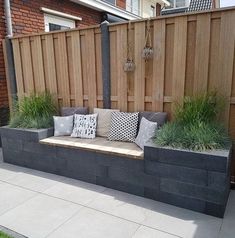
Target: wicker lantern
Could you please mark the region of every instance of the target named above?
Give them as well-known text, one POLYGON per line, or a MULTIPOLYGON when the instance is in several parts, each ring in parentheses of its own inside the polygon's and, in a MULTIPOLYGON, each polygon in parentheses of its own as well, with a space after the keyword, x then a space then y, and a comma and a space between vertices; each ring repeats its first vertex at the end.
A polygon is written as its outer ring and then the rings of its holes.
POLYGON ((148 20, 147 25, 147 32, 146 36, 144 50, 143 48, 142 54, 142 58, 146 59, 144 60, 147 61, 153 58, 154 51, 152 47, 151 36, 150 21, 151 20, 148 20))
POLYGON ((125 63, 124 64, 123 68, 125 72, 131 72, 135 70, 135 64, 132 57, 132 50, 131 35, 130 37, 131 31, 131 22, 129 22, 128 27, 128 44, 127 55, 127 59, 125 63))

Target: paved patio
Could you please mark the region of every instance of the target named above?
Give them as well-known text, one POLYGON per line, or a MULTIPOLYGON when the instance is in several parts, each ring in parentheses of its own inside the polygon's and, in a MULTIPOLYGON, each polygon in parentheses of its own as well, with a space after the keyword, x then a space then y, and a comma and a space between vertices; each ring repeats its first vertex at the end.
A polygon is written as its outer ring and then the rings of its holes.
POLYGON ((19 233, 30 238, 127 238, 174 238, 178 237, 189 238, 235 238, 235 191, 231 192, 226 212, 225 218, 221 219, 205 215, 147 199, 125 193, 75 180, 7 164, 2 163, 1 149, 0 152, 0 225, 19 233))

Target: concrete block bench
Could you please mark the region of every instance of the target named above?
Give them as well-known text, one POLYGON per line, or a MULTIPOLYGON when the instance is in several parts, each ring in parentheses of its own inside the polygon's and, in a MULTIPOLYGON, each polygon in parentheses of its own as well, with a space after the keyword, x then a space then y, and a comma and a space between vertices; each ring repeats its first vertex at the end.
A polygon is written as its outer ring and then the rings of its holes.
POLYGON ((223 217, 230 189, 230 164, 231 158, 229 150, 219 152, 201 153, 163 148, 159 148, 153 144, 149 144, 145 147, 144 152, 133 143, 108 141, 104 138, 88 139, 80 139, 68 137, 53 137, 53 129, 36 130, 14 129, 5 127, 0 129, 3 146, 3 156, 5 162, 81 180, 156 200, 218 217, 223 217))

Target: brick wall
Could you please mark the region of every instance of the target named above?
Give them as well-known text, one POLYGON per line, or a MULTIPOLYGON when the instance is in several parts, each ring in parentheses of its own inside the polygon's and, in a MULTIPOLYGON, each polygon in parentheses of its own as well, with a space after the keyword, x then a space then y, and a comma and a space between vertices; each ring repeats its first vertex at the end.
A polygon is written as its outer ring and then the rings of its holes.
POLYGON ((77 27, 97 24, 101 23, 102 13, 75 3, 71 2, 67 0, 36 0, 32 1, 28 0, 11 0, 11 7, 13 23, 13 28, 14 34, 24 34, 44 31, 44 15, 40 8, 43 7, 69 14, 83 18, 82 21, 76 21, 76 25, 77 27))
MULTIPOLYGON (((86 7, 73 3, 68 0, 11 0, 11 11, 12 15, 13 31, 14 35, 34 33, 40 32, 44 31, 44 15, 40 8, 43 7, 80 17, 82 18, 82 21, 76 21, 76 26, 79 27, 97 24, 101 23, 102 17, 102 13, 86 7)), ((8 101, 6 81, 4 65, 3 51, 2 46, 2 39, 4 39, 6 35, 5 29, 4 6, 4 1, 2 0, 0 2, 0 126, 6 124, 8 119, 8 101)), ((121 5, 124 0, 119 0, 121 5)))
POLYGON ((117 0, 116 3, 117 6, 121 8, 126 9, 126 0, 117 0))

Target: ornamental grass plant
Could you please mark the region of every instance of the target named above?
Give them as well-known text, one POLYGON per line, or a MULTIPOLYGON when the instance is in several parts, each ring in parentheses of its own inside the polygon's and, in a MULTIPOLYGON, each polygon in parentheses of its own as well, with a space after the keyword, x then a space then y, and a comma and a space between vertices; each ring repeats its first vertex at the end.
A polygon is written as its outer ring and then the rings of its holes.
POLYGON ((15 103, 14 109, 11 116, 9 126, 13 128, 47 128, 53 126, 53 115, 57 114, 57 108, 53 98, 52 95, 46 92, 47 93, 33 94, 27 97, 22 98, 19 102, 15 103))
POLYGON ((156 143, 161 146, 169 146, 175 148, 188 149, 190 150, 201 151, 226 148, 230 144, 230 140, 226 130, 223 126, 218 119, 219 113, 221 113, 223 109, 224 105, 224 99, 213 92, 190 97, 185 97, 182 103, 176 105, 174 116, 174 121, 166 124, 157 132, 156 139, 156 143))

